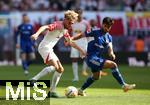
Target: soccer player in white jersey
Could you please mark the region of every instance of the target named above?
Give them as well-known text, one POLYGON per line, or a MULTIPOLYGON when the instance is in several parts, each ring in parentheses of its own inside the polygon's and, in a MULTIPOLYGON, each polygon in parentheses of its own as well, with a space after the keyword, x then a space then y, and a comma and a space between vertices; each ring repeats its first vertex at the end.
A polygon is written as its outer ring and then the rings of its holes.
MULTIPOLYGON (((73 25, 72 23, 72 34, 73 36, 77 34, 86 32, 90 27, 90 26, 88 22, 89 21, 87 21, 82 18, 82 10, 80 9, 76 9, 75 12, 78 13, 78 18, 77 23, 76 21, 73 25)), ((78 71, 78 61, 80 57, 79 51, 76 49, 75 48, 71 48, 71 52, 70 55, 72 62, 73 76, 74 76, 73 81, 77 81, 79 80, 78 71)), ((88 38, 84 37, 83 38, 76 40, 75 43, 86 52, 87 50, 87 39, 88 38)), ((87 70, 87 65, 85 61, 86 60, 83 60, 82 75, 86 76, 89 74, 85 71, 87 70)))
POLYGON ((57 57, 53 51, 53 48, 57 42, 58 42, 61 37, 64 37, 67 42, 71 46, 79 50, 79 51, 82 57, 86 55, 84 51, 74 43, 75 42, 71 40, 71 38, 68 33, 68 30, 71 26, 77 19, 78 18, 78 14, 73 11, 72 11, 69 10, 64 13, 64 19, 63 21, 59 21, 52 23, 54 24, 47 25, 40 27, 40 28, 35 34, 30 37, 35 40, 36 40, 41 33, 46 30, 48 30, 47 34, 45 35, 43 40, 41 41, 39 45, 38 50, 44 61, 48 66, 49 67, 46 67, 38 74, 34 77, 33 76, 32 80, 37 80, 42 77, 49 73, 52 73, 50 72, 55 71, 54 75, 53 76, 50 90, 48 94, 48 97, 52 97, 57 98, 59 97, 55 90, 56 87, 64 70, 63 66, 62 65, 57 57))

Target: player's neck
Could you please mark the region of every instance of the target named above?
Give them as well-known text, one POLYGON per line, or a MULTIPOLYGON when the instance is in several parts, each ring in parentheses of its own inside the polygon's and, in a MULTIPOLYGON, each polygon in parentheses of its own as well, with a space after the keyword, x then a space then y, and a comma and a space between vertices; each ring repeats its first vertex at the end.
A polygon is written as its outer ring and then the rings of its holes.
POLYGON ((104 36, 107 32, 106 33, 102 27, 101 31, 104 36))

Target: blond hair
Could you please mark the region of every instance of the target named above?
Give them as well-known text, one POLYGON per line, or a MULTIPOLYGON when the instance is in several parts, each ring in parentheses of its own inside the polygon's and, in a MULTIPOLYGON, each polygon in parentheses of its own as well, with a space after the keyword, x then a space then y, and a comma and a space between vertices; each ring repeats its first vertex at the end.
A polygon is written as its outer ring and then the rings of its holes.
POLYGON ((78 18, 78 14, 74 11, 73 10, 69 10, 64 13, 64 18, 69 20, 73 22, 76 22, 78 18))

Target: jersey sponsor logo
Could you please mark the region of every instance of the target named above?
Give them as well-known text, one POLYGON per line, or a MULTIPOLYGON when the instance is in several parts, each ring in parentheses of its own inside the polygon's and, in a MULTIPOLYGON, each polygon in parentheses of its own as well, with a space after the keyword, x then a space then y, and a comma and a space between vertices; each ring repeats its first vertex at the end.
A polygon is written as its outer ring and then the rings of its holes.
POLYGON ((100 45, 99 46, 96 42, 95 45, 96 46, 100 48, 104 48, 104 46, 100 45))
POLYGON ((92 31, 100 30, 101 29, 97 27, 93 27, 95 28, 92 28, 92 31))

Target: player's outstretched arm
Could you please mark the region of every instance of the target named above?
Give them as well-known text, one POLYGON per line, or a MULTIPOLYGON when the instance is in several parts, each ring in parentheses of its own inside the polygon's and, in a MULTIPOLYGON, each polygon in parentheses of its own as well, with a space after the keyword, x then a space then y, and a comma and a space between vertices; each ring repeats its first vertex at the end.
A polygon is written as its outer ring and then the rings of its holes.
POLYGON ((111 57, 114 61, 116 57, 113 51, 113 48, 112 43, 109 43, 108 47, 109 45, 108 49, 108 53, 110 57, 111 57))
POLYGON ((34 34, 31 36, 31 39, 36 40, 41 33, 47 29, 49 29, 48 25, 44 25, 46 26, 41 26, 39 30, 34 34))
POLYGON ((73 41, 71 41, 70 44, 70 46, 74 47, 76 49, 80 52, 80 57, 83 58, 86 56, 86 52, 85 52, 73 41))
POLYGON ((71 37, 72 40, 77 40, 85 36, 84 35, 83 33, 80 33, 71 37))
POLYGON ((79 51, 81 55, 81 58, 84 58, 86 56, 86 52, 85 52, 77 45, 76 44, 72 39, 71 37, 65 37, 65 41, 72 47, 73 47, 79 51))

